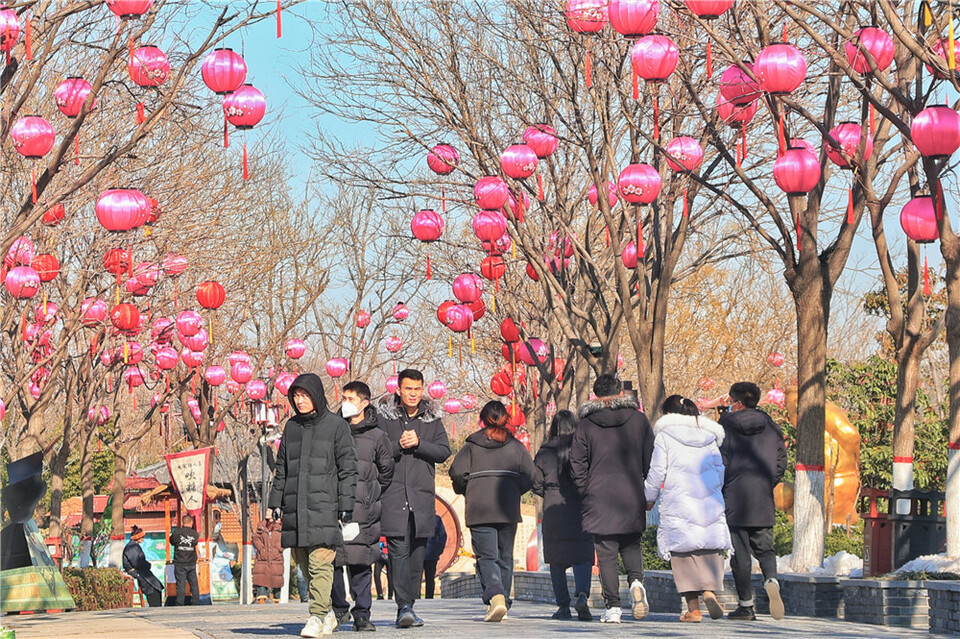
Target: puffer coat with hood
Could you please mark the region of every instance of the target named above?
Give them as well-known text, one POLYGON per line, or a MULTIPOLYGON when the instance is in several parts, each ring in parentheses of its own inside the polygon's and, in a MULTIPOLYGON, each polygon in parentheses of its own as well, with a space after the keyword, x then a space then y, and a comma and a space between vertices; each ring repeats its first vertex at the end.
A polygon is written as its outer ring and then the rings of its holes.
POLYGON ((773 527, 775 520, 774 487, 780 482, 787 467, 787 455, 782 432, 776 423, 763 411, 755 408, 747 408, 725 414, 719 421, 725 432, 725 438, 720 448, 725 467, 724 490, 727 523, 731 527, 773 527))
POLYGON ((539 475, 528 450, 511 434, 503 443, 490 439, 484 429, 470 435, 452 463, 449 473, 455 493, 465 495, 465 517, 467 526, 515 523, 521 521, 520 504, 521 495, 532 488, 539 475))
POLYGON ((374 563, 379 557, 380 520, 382 507, 381 502, 382 493, 390 483, 394 472, 394 461, 388 436, 379 428, 377 412, 369 405, 365 410, 363 421, 358 424, 350 424, 357 450, 358 462, 358 479, 353 520, 360 525, 360 533, 356 538, 345 543, 346 563, 353 565, 368 565, 374 563))
POLYGON ((675 414, 666 414, 654 425, 655 443, 650 469, 645 484, 645 493, 648 501, 660 500, 660 523, 657 531, 658 553, 663 559, 670 560, 671 553, 704 550, 726 550, 731 548, 730 535, 726 522, 723 489, 724 469, 719 447, 725 437, 722 427, 706 417, 675 414))
POLYGON ((580 421, 576 430, 571 451, 571 475, 582 497, 582 524, 585 531, 595 535, 618 535, 644 532, 646 525, 646 498, 644 492, 644 481, 647 475, 654 444, 654 436, 647 417, 638 410, 638 399, 628 395, 619 395, 582 404, 579 411, 580 421))
POLYGON ((285 425, 276 461, 274 481, 268 502, 270 508, 282 507, 282 523, 281 542, 283 546, 307 548, 316 546, 343 547, 338 515, 340 511, 354 511, 358 475, 356 447, 348 423, 341 417, 328 410, 321 378, 314 374, 300 374, 289 387, 288 398, 296 413, 285 425), (294 389, 305 389, 313 401, 315 411, 305 414, 298 413, 293 400, 294 389))

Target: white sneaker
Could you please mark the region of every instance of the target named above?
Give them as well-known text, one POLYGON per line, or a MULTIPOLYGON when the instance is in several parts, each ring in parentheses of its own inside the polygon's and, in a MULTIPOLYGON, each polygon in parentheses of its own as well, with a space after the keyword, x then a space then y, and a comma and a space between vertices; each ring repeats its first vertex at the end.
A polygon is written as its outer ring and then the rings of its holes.
POLYGON ((319 617, 314 615, 310 617, 301 631, 300 636, 303 637, 315 639, 321 636, 321 629, 324 621, 319 617))
POLYGON ((783 601, 781 597, 778 579, 772 578, 765 581, 764 587, 769 599, 769 609, 771 616, 774 620, 779 620, 783 619, 785 612, 783 601))
POLYGON ((620 607, 610 607, 612 608, 607 608, 600 618, 600 623, 621 623, 622 611, 620 607))
POLYGON ((635 620, 641 620, 647 615, 649 608, 647 601, 645 588, 642 582, 635 580, 631 584, 630 589, 632 613, 635 620))
POLYGON ((335 612, 331 609, 325 616, 322 621, 321 636, 332 636, 339 624, 335 612))

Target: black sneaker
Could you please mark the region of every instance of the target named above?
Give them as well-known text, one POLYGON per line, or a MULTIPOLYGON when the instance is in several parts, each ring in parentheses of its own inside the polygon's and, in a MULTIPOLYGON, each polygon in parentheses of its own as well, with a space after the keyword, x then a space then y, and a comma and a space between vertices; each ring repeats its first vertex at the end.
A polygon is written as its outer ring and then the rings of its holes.
POLYGON ((369 618, 366 617, 354 618, 354 631, 376 631, 375 625, 371 622, 369 618))
POLYGON ((754 607, 750 607, 738 606, 737 609, 727 615, 727 619, 733 620, 752 621, 756 620, 756 616, 754 607))
POLYGON ((580 593, 577 597, 574 606, 578 614, 578 620, 583 621, 592 621, 593 617, 588 605, 586 593, 580 593))
POLYGON ((396 622, 396 626, 400 628, 408 628, 414 626, 417 619, 416 615, 415 615, 411 606, 403 606, 398 612, 396 622))
POLYGON ((572 619, 572 615, 569 606, 560 606, 556 612, 551 616, 551 619, 558 620, 567 620, 572 619))
POLYGON ((337 622, 338 627, 343 626, 350 618, 350 613, 349 609, 341 611, 334 610, 334 612, 337 622))
POLYGON ((414 612, 413 611, 414 618, 413 627, 421 627, 424 625, 424 621, 414 612))

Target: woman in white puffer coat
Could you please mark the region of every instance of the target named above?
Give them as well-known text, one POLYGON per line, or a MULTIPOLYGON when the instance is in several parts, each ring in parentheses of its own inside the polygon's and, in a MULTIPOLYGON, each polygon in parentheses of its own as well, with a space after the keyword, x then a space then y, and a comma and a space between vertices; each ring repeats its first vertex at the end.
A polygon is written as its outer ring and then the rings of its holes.
POLYGON ((700 415, 694 401, 674 394, 663 403, 663 415, 654 426, 655 442, 651 465, 645 485, 648 510, 660 498, 660 522, 657 534, 659 556, 670 561, 677 589, 686 599, 688 610, 679 619, 684 622, 700 622, 702 617, 698 606, 701 593, 712 619, 720 619, 724 613, 714 592, 723 591, 724 551, 731 549, 731 542, 725 518, 725 506, 722 493, 724 469, 719 447, 724 437, 723 428, 714 421, 700 415))

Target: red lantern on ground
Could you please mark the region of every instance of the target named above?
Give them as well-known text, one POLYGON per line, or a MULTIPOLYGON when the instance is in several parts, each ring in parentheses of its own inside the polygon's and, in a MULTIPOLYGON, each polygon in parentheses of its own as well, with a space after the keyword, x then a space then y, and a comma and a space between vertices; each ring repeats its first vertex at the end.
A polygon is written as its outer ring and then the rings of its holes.
POLYGON ((225 291, 222 285, 218 281, 208 280, 199 285, 196 292, 196 297, 199 304, 203 307, 209 309, 217 309, 225 302, 225 291))
MULTIPOLYGON (((420 210, 416 213, 411 221, 411 230, 415 238, 424 243, 429 244, 437 240, 442 236, 445 226, 444 219, 435 211, 431 209, 420 210)), ((432 273, 429 250, 427 254, 426 279, 432 279, 432 273)))
POLYGON ((114 327, 121 331, 132 331, 140 327, 141 322, 140 311, 134 304, 122 303, 113 307, 110 312, 110 319, 114 327))
POLYGON ((135 49, 128 62, 128 72, 132 81, 140 87, 156 87, 165 83, 169 77, 171 69, 168 58, 160 48, 150 45, 146 45, 135 49))
MULTIPOLYGON (((740 106, 749 104, 757 99, 760 95, 761 89, 758 81, 753 78, 738 64, 728 66, 721 76, 719 86, 719 93, 726 102, 740 106)), ((741 65, 752 71, 754 67, 752 63, 745 61, 741 65)))
POLYGON ((928 195, 913 197, 903 208, 900 215, 901 228, 908 237, 918 243, 929 243, 939 239, 937 219, 932 197, 928 195))
POLYGON ((532 175, 536 170, 539 163, 537 155, 532 148, 526 145, 520 143, 511 145, 505 149, 501 155, 501 167, 504 173, 513 179, 522 180, 532 175))
POLYGON ((932 106, 924 109, 914 117, 911 127, 911 138, 921 155, 937 159, 949 157, 960 147, 960 114, 947 106, 932 106))
POLYGON ((41 281, 37 272, 31 266, 15 266, 9 270, 4 281, 5 288, 14 298, 21 299, 32 298, 39 290, 41 285, 41 281))
POLYGON ((439 380, 437 380, 430 383, 427 388, 428 393, 431 398, 435 400, 438 400, 442 398, 446 395, 447 389, 445 383, 439 380))
POLYGON ((475 235, 480 241, 495 242, 505 233, 507 225, 507 221, 504 215, 500 211, 494 210, 482 210, 475 215, 472 222, 472 227, 475 235))
POLYGON ((507 203, 510 193, 509 188, 502 178, 495 176, 487 176, 479 179, 476 183, 474 189, 475 200, 478 207, 482 209, 495 210, 501 209, 507 203))
POLYGON ((483 289, 483 282, 480 277, 472 273, 463 273, 456 277, 453 284, 453 292, 455 297, 463 303, 470 303, 475 301, 481 297, 483 289))
POLYGON ((125 232, 141 226, 145 223, 149 215, 149 200, 137 189, 128 189, 112 188, 99 195, 95 208, 98 221, 108 232, 125 232))
MULTIPOLYGON (((223 102, 223 110, 227 121, 239 130, 249 130, 256 126, 264 117, 266 109, 266 100, 263 93, 250 84, 245 84, 225 96, 223 102)), ((249 179, 247 144, 245 139, 243 149, 243 179, 249 179)), ((229 144, 225 131, 225 148, 229 144)))
POLYGON ((247 72, 247 66, 242 56, 238 54, 229 48, 217 48, 204 59, 201 71, 203 80, 209 89, 219 95, 224 95, 240 88, 245 83, 247 72))
POLYGON ((42 219, 42 223, 47 226, 52 227, 58 226, 65 218, 65 208, 62 203, 58 203, 45 212, 42 219))
POLYGON ((439 175, 446 175, 451 173, 455 170, 459 163, 459 153, 453 146, 446 144, 438 144, 431 149, 427 156, 427 163, 429 168, 435 173, 439 175))
POLYGON ((655 168, 647 164, 631 164, 622 171, 618 179, 618 189, 621 197, 626 201, 632 204, 649 204, 656 200, 661 188, 662 182, 659 174, 655 168))
POLYGON ((54 280, 58 275, 60 271, 60 266, 59 262, 55 256, 51 254, 40 254, 35 256, 31 263, 31 267, 37 272, 41 282, 48 282, 54 280))
POLYGON ((871 65, 867 54, 873 57, 877 71, 885 71, 893 61, 895 52, 894 42, 890 34, 881 29, 874 26, 867 26, 856 31, 853 38, 845 44, 845 50, 848 62, 857 73, 865 74, 871 71, 871 65))
POLYGON ((757 56, 753 68, 761 89, 766 92, 776 95, 785 95, 790 93, 801 85, 805 79, 807 68, 806 62, 802 54, 795 46, 785 43, 777 43, 766 46, 757 56))

